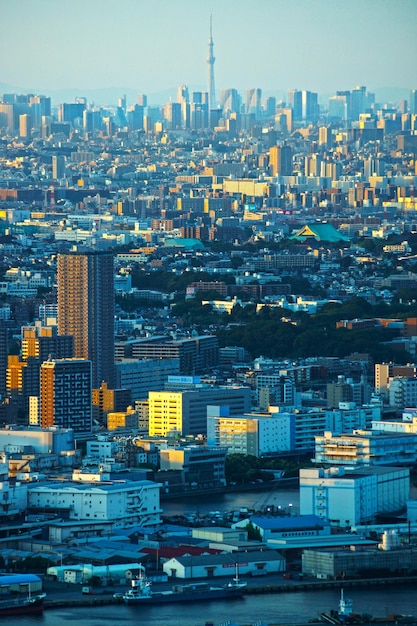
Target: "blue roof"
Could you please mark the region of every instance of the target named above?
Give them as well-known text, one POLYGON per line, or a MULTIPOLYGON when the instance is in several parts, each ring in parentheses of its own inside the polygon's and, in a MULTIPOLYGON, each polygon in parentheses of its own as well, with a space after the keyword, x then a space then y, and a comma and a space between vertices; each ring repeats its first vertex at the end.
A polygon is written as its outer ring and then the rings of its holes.
POLYGON ((193 249, 197 248, 200 249, 204 249, 205 247, 201 240, 193 238, 186 238, 176 237, 170 238, 166 237, 164 245, 166 247, 184 247, 187 249, 193 249))
POLYGON ((349 238, 341 233, 330 223, 311 223, 305 225, 296 233, 289 238, 305 241, 306 239, 313 238, 319 241, 335 242, 344 241, 349 241, 349 238))
POLYGON ((18 574, 14 575, 8 575, 0 576, 0 586, 6 585, 17 584, 26 584, 32 582, 41 582, 41 578, 36 575, 32 574, 18 574))
POLYGON ((277 530, 294 529, 299 529, 308 527, 313 528, 317 526, 323 527, 329 525, 328 522, 315 515, 303 515, 299 516, 270 517, 252 516, 250 517, 250 521, 255 525, 266 530, 277 529, 277 530))

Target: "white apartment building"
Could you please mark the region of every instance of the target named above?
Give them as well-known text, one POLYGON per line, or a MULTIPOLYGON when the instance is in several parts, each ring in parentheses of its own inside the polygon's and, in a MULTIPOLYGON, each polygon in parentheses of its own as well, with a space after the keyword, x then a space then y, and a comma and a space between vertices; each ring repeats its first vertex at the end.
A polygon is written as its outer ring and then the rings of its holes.
POLYGON ((339 467, 332 467, 327 469, 321 468, 300 469, 300 515, 316 515, 337 527, 349 527, 366 522, 373 521, 377 515, 397 513, 405 508, 409 497, 410 481, 410 472, 408 468, 386 467, 380 467, 348 469, 339 467))
POLYGON ((375 364, 375 388, 377 393, 382 395, 388 398, 388 393, 391 382, 394 378, 401 377, 415 378, 417 374, 417 365, 408 365, 402 366, 389 363, 383 363, 381 364, 375 364))
POLYGON ((326 415, 324 410, 317 408, 312 408, 305 410, 300 410, 295 412, 295 450, 304 451, 314 450, 315 444, 315 437, 322 435, 326 430, 326 415))
POLYGON ((325 410, 326 426, 325 430, 337 434, 352 432, 353 430, 370 428, 372 424, 380 420, 382 404, 375 404, 363 405, 358 408, 354 402, 340 402, 338 409, 325 410))
POLYGON ((293 450, 295 443, 295 415, 290 413, 270 413, 262 414, 254 413, 238 416, 230 416, 227 411, 228 407, 209 406, 207 410, 207 445, 226 447, 229 454, 236 453, 260 457, 266 454, 293 450))
POLYGON ((227 411, 227 407, 216 407, 208 406, 207 435, 209 445, 220 445, 228 447, 230 453, 252 454, 256 456, 283 451, 311 451, 315 449, 315 438, 324 435, 330 425, 345 423, 354 426, 356 422, 368 424, 371 417, 379 415, 379 409, 366 408, 326 411, 320 408, 314 408, 306 410, 299 409, 283 410, 279 407, 269 406, 269 410, 262 413, 255 412, 238 415, 230 415, 227 411))
POLYGON ((360 467, 386 465, 397 465, 402 466, 411 465, 417 462, 417 434, 399 432, 385 432, 377 430, 355 430, 352 434, 333 435, 331 431, 326 431, 323 436, 315 436, 315 462, 318 464, 360 467))
POLYGON ((301 406, 301 394, 297 392, 295 382, 293 378, 289 376, 285 376, 280 373, 262 373, 256 373, 256 383, 257 405, 263 409, 267 409, 269 405, 282 406, 280 405, 301 406))
POLYGON ((150 526, 160 523, 162 510, 160 506, 160 484, 147 480, 142 481, 119 481, 111 483, 102 483, 94 484, 66 482, 62 483, 42 483, 30 485, 28 489, 28 508, 34 511, 50 511, 70 520, 85 521, 105 521, 114 522, 115 527, 150 526))
POLYGON ((0 523, 6 523, 15 516, 24 513, 27 507, 27 485, 16 482, 12 483, 9 481, 8 470, 8 463, 7 456, 0 452, 0 491, 1 495, 0 504, 0 523))
POLYGON ((382 421, 372 422, 372 430, 375 431, 399 433, 417 434, 417 416, 413 416, 411 420, 404 420, 404 416, 402 421, 382 421))
POLYGON ((401 408, 412 406, 417 406, 417 378, 401 377, 395 377, 390 382, 388 392, 389 402, 390 406, 401 408))
POLYGON ((86 445, 86 449, 87 457, 99 461, 106 459, 113 458, 116 454, 119 448, 118 442, 113 440, 109 440, 108 437, 99 435, 96 439, 91 441, 87 441, 86 445))

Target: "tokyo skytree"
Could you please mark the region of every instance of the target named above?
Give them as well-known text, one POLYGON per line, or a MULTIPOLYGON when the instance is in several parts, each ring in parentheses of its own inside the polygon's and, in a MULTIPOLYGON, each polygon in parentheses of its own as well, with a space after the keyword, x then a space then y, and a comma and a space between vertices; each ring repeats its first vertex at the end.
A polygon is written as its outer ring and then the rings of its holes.
POLYGON ((210 16, 210 35, 208 45, 208 54, 207 58, 208 68, 208 86, 209 106, 210 110, 215 108, 216 106, 215 81, 214 78, 214 68, 215 58, 213 52, 214 45, 213 41, 212 32, 212 16, 210 16))

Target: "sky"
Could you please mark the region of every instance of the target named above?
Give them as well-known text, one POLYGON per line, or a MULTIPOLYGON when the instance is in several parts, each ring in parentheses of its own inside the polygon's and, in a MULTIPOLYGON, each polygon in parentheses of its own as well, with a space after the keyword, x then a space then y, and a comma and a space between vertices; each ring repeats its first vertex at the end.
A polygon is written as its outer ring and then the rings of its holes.
POLYGON ((83 90, 113 87, 121 90, 131 89, 148 94, 175 89, 184 83, 192 90, 207 90, 207 61, 210 18, 212 14, 215 65, 215 90, 232 87, 244 92, 245 88, 260 87, 265 95, 281 95, 294 88, 329 94, 364 84, 370 92, 387 87, 410 89, 417 88, 417 0, 0 0, 0 84, 12 87, 14 91, 31 91, 47 94, 54 90, 83 90))

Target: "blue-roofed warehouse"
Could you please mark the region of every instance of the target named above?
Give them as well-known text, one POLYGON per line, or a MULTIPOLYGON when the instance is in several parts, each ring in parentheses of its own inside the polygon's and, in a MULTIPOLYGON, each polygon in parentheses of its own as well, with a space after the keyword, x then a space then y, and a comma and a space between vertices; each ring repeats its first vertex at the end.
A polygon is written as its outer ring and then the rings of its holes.
POLYGON ((304 515, 300 516, 286 516, 282 517, 264 516, 254 516, 240 521, 233 525, 233 528, 245 528, 250 522, 255 529, 259 530, 262 541, 266 542, 271 539, 275 539, 285 537, 312 537, 322 535, 330 535, 331 531, 330 524, 326 521, 315 515, 304 515))
POLYGON ((42 591, 42 581, 39 576, 32 574, 8 574, 0 576, 0 596, 12 592, 25 593, 26 595, 30 589, 30 593, 42 591))

